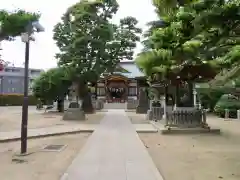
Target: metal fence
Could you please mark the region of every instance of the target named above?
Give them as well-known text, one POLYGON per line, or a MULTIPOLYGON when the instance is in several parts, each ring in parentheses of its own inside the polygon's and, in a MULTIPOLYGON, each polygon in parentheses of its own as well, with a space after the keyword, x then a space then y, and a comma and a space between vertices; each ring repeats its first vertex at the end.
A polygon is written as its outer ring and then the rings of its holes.
POLYGON ((163 118, 164 112, 164 108, 162 107, 151 107, 151 114, 152 112, 151 117, 152 115, 151 119, 156 121, 157 120, 161 120, 163 118))
MULTIPOLYGON (((196 127, 203 127, 207 126, 206 119, 206 112, 203 110, 193 108, 185 109, 176 109, 174 110, 169 107, 167 107, 166 112, 166 121, 164 121, 166 127, 181 127, 185 128, 196 127)), ((156 120, 154 121, 162 120, 164 115, 164 108, 162 107, 152 107, 151 110, 148 111, 147 118, 149 120, 156 120)))

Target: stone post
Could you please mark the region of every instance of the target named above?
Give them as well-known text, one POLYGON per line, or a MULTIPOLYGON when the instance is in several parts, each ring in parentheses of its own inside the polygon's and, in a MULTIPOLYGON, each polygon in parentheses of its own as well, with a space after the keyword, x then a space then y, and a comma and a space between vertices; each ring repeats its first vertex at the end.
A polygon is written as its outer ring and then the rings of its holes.
POLYGON ((194 107, 197 107, 197 92, 195 88, 193 90, 193 97, 194 103, 194 107))
POLYGON ((167 107, 165 99, 165 96, 161 96, 160 100, 161 104, 164 109, 163 119, 165 120, 166 118, 167 111, 167 107))
POLYGON ((136 109, 136 113, 141 114, 147 114, 147 112, 149 108, 149 100, 147 94, 144 89, 145 88, 141 88, 140 91, 139 96, 139 100, 138 105, 136 109))
POLYGON ((240 120, 240 110, 237 110, 237 119, 240 120))

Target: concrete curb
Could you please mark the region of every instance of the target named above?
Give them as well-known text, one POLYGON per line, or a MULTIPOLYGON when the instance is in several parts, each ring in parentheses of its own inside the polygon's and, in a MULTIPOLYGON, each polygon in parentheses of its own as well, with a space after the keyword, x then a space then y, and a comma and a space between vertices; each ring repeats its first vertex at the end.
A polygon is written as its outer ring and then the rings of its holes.
MULTIPOLYGON (((83 130, 78 130, 66 131, 50 133, 44 134, 30 135, 29 134, 28 139, 36 139, 40 138, 56 136, 72 134, 87 133, 93 133, 94 131, 94 129, 81 129, 83 130)), ((17 141, 21 140, 21 137, 19 136, 17 137, 1 138, 0 139, 0 143, 4 143, 9 142, 17 141)), ((142 129, 138 130, 136 128, 136 132, 139 133, 156 133, 158 132, 157 128, 156 130, 143 130, 145 129, 141 130, 142 129)))
POLYGON ((136 130, 137 133, 157 133, 159 131, 156 129, 154 130, 136 130))
MULTIPOLYGON (((67 131, 59 132, 44 134, 32 135, 28 136, 28 139, 34 139, 48 137, 55 136, 64 135, 71 134, 86 133, 93 133, 94 131, 93 129, 89 129, 87 130, 81 130, 67 131)), ((21 139, 20 135, 19 137, 14 137, 4 138, 0 138, 0 143, 10 142, 15 141, 17 141, 21 139)))

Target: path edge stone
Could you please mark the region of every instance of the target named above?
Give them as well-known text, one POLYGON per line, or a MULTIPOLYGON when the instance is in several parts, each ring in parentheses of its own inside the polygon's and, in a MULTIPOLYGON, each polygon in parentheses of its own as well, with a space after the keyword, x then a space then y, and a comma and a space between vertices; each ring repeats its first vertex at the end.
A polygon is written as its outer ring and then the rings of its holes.
MULTIPOLYGON (((72 134, 87 133, 92 133, 95 131, 92 129, 84 130, 84 129, 82 130, 66 131, 58 132, 54 133, 50 133, 37 135, 32 135, 28 136, 28 139, 35 139, 47 137, 57 136, 64 135, 72 134)), ((17 141, 21 139, 20 135, 19 137, 5 138, 0 139, 0 143, 4 143, 8 142, 17 141)))

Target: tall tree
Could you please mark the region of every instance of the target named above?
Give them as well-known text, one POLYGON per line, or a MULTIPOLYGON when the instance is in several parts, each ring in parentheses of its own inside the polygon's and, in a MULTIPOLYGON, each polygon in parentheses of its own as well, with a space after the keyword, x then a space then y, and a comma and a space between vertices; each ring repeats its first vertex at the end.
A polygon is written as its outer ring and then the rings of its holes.
POLYGON ((181 1, 180 5, 177 1, 171 1, 157 0, 154 1, 158 14, 164 22, 164 26, 155 28, 151 32, 147 41, 150 48, 147 52, 141 53, 137 59, 137 63, 141 69, 149 74, 153 73, 157 70, 161 72, 168 72, 163 69, 177 70, 181 70, 184 66, 189 65, 193 67, 197 65, 207 64, 212 67, 217 68, 229 68, 233 64, 237 65, 239 54, 238 48, 239 40, 239 1, 235 0, 229 1, 218 0, 188 1, 181 1), (170 63, 166 63, 163 58, 166 51, 171 53, 171 57, 167 58, 170 63))
POLYGON ((0 10, 0 41, 5 40, 12 40, 17 36, 22 35, 20 34, 26 31, 26 26, 30 23, 39 19, 40 18, 40 14, 36 13, 28 12, 24 10, 19 9, 13 12, 10 12, 6 10, 0 10))
POLYGON ((46 102, 50 102, 57 101, 58 108, 57 106, 57 108, 59 112, 63 112, 64 110, 64 99, 66 95, 68 92, 68 88, 70 87, 71 83, 70 78, 71 80, 71 74, 69 70, 69 69, 62 67, 58 68, 53 68, 47 71, 42 73, 34 82, 32 88, 35 97, 39 98, 41 101, 46 102))
POLYGON ((106 72, 112 73, 115 69, 116 68, 118 63, 122 60, 133 60, 134 50, 136 47, 136 42, 140 41, 140 37, 139 37, 142 31, 141 29, 137 27, 138 21, 133 17, 126 17, 122 19, 121 18, 119 25, 114 25, 113 23, 114 30, 112 39, 108 44, 107 42, 105 51, 107 52, 108 56, 104 57, 108 59, 106 59, 106 72))
POLYGON ((87 82, 96 82, 102 73, 107 72, 112 72, 119 61, 126 58, 132 59, 133 50, 139 40, 138 34, 142 31, 136 27, 137 23, 136 19, 132 17, 127 17, 121 20, 119 25, 114 24, 110 21, 118 9, 118 4, 116 0, 109 0, 91 1, 83 0, 68 9, 62 18, 62 21, 55 26, 54 31, 54 39, 61 52, 56 56, 59 60, 58 64, 61 68, 63 66, 75 69, 75 75, 74 80, 78 82, 80 87, 80 93, 79 91, 80 98, 85 98, 82 105, 85 112, 92 111, 91 100, 86 94, 88 93, 87 88, 87 82))

